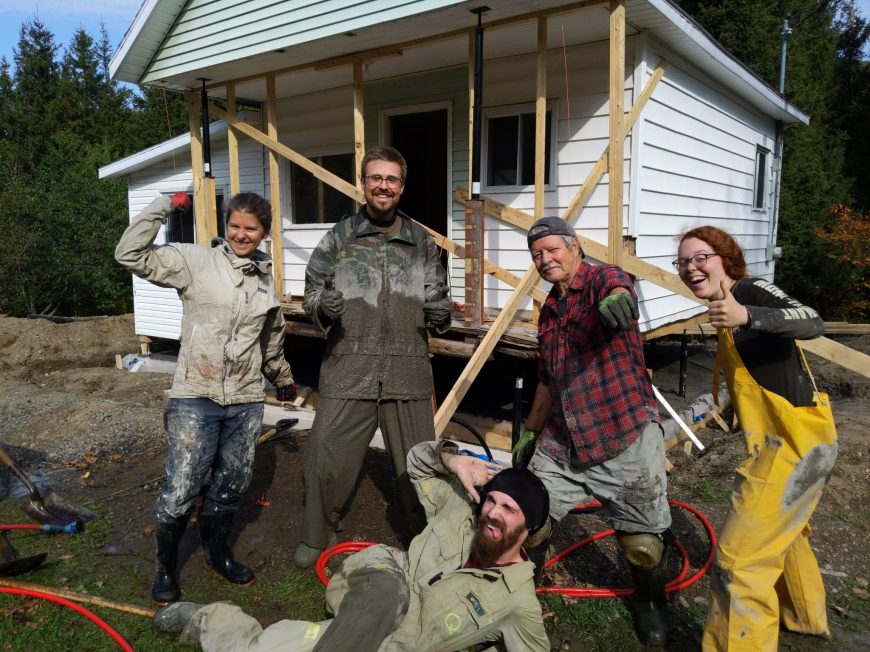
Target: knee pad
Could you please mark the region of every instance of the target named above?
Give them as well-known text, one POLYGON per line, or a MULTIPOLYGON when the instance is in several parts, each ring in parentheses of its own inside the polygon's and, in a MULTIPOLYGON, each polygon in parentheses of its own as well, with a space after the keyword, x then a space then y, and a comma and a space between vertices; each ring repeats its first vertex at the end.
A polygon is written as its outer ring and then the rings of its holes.
POLYGON ((617 535, 617 540, 630 564, 644 568, 655 568, 661 560, 665 545, 661 535, 649 533, 628 533, 622 532, 617 535))
POLYGON ((536 549, 542 546, 547 545, 552 534, 552 519, 548 518, 544 526, 539 530, 533 534, 529 535, 523 545, 523 546, 527 551, 536 549))

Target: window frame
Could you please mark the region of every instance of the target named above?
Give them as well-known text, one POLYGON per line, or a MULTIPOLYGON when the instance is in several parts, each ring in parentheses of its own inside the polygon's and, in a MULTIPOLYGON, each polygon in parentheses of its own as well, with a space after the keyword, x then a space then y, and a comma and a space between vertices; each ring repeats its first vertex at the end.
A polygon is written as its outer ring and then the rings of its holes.
MULTIPOLYGON (((287 191, 286 195, 291 221, 291 228, 330 228, 344 217, 347 213, 335 216, 335 221, 309 222, 298 222, 297 217, 297 208, 295 182, 295 175, 299 173, 297 168, 304 174, 310 175, 317 183, 329 188, 342 195, 348 202, 350 214, 354 214, 355 200, 332 188, 299 166, 288 160, 285 169, 285 178, 287 191)), ((344 179, 352 185, 357 186, 357 174, 354 150, 340 149, 322 149, 315 152, 310 152, 305 155, 309 160, 322 167, 321 162, 324 157, 347 156, 351 158, 351 179, 344 179)), ((325 217, 325 206, 319 206, 320 209, 325 217)))
POLYGON ((771 150, 760 145, 757 145, 754 161, 753 182, 752 190, 751 207, 753 212, 760 213, 766 212, 768 205, 768 197, 770 185, 769 162, 771 150))
MULTIPOLYGON (((536 112, 535 103, 523 103, 525 104, 508 105, 484 109, 482 135, 481 160, 481 187, 483 191, 498 192, 529 191, 534 189, 534 179, 529 183, 522 183, 521 177, 516 184, 503 184, 497 185, 489 183, 490 163, 489 145, 490 141, 490 121, 495 118, 518 117, 518 138, 522 132, 521 116, 530 114, 534 116, 536 112)), ((558 128, 558 117, 557 102, 548 100, 546 107, 546 114, 550 116, 550 132, 548 146, 545 151, 549 150, 549 157, 545 164, 549 181, 544 184, 544 190, 551 190, 557 188, 556 173, 557 167, 556 163, 558 128)), ((520 147, 524 143, 518 143, 517 168, 519 177, 521 173, 522 151, 520 147)))

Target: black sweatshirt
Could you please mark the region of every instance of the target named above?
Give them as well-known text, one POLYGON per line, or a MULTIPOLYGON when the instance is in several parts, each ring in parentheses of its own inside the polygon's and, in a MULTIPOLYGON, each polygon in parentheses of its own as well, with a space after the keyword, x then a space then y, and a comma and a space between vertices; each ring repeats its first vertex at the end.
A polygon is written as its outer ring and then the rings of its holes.
POLYGON ((732 289, 733 297, 748 309, 750 320, 749 325, 734 330, 735 345, 739 354, 754 380, 764 388, 786 398, 795 406, 813 405, 813 390, 812 383, 802 364, 794 339, 813 339, 824 334, 824 322, 816 311, 791 298, 774 285, 762 279, 746 278, 737 282, 732 289))

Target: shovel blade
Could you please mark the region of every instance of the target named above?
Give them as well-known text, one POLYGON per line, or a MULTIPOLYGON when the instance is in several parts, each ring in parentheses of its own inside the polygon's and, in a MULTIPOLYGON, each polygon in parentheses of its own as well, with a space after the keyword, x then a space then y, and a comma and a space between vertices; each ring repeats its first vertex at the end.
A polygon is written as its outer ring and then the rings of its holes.
POLYGON ((33 498, 24 506, 24 511, 35 520, 42 523, 53 525, 66 525, 72 522, 81 522, 93 520, 96 515, 88 509, 74 505, 64 498, 52 491, 40 495, 39 499, 33 498))
POLYGON ((0 562, 0 576, 10 576, 20 574, 36 568, 44 562, 47 557, 47 553, 42 553, 24 558, 20 558, 10 561, 0 562))

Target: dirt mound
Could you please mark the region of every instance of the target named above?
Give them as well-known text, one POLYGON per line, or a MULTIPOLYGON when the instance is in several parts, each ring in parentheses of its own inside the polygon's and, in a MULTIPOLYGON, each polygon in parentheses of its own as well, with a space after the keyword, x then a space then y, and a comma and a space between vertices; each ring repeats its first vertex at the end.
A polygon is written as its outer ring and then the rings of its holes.
POLYGON ((115 355, 139 351, 132 315, 58 324, 49 321, 0 317, 0 443, 20 462, 50 461, 63 462, 83 459, 88 453, 125 455, 162 447, 165 440, 162 419, 165 391, 171 385, 171 377, 163 374, 131 374, 114 368, 115 355))

